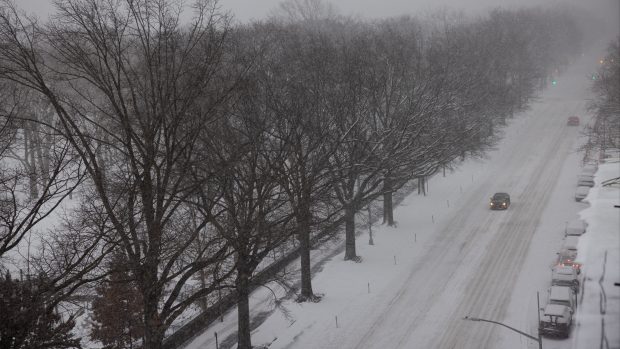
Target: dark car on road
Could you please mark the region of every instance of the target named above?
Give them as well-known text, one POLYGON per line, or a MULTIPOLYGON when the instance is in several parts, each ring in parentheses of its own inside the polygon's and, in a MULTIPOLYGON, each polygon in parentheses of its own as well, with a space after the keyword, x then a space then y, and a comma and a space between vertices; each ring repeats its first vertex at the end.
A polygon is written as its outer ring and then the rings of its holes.
POLYGON ((570 126, 579 126, 580 122, 580 120, 578 116, 571 116, 568 118, 567 125, 570 126))
POLYGON ((490 200, 490 208, 495 210, 506 209, 510 206, 510 198, 509 194, 501 192, 498 192, 493 195, 490 200))

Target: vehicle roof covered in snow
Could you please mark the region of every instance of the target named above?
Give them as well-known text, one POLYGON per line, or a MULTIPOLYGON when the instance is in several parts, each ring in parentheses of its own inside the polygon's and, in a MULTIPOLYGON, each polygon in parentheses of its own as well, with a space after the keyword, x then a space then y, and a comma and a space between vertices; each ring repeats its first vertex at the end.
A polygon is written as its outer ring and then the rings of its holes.
POLYGON ((576 194, 580 194, 587 195, 590 189, 590 187, 586 186, 578 186, 576 190, 576 194))
POLYGON ((563 248, 569 250, 577 250, 578 242, 578 236, 567 236, 564 241, 563 248))
POLYGON ((569 222, 567 226, 569 228, 578 228, 585 229, 587 226, 586 222, 580 219, 576 219, 569 221, 569 222))
POLYGON ((568 307, 564 305, 554 304, 547 304, 544 310, 544 315, 557 316, 563 316, 569 311, 568 307))
POLYGON ((558 274, 571 275, 575 274, 575 270, 570 266, 565 266, 557 265, 552 268, 553 272, 557 273, 558 274))
POLYGON ((577 220, 570 221, 567 225, 566 230, 566 235, 573 236, 579 236, 586 232, 585 231, 587 226, 585 222, 579 219, 577 220))
POLYGON ((587 164, 589 165, 584 166, 582 174, 588 174, 593 175, 597 170, 597 169, 596 165, 592 164, 587 164))
POLYGON ((550 289, 550 294, 549 299, 563 300, 567 299, 566 300, 570 299, 571 291, 570 287, 564 286, 552 286, 550 289))

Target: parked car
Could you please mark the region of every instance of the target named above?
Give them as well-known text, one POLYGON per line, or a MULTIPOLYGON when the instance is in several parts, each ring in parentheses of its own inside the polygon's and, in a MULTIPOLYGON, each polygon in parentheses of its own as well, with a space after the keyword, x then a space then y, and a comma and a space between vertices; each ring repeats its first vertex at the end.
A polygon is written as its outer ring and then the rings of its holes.
POLYGON ((573 311, 568 306, 555 304, 548 304, 544 309, 543 315, 540 319, 539 328, 539 333, 546 336, 568 338, 569 336, 572 324, 572 317, 573 311))
POLYGON ((566 250, 574 252, 575 256, 576 256, 578 249, 578 245, 579 237, 577 236, 566 236, 564 239, 562 247, 563 250, 566 250))
POLYGON ((588 163, 590 164, 586 164, 583 168, 582 173, 586 175, 592 175, 592 176, 596 173, 597 169, 597 165, 593 163, 588 163))
POLYGON ((575 200, 579 202, 581 201, 588 195, 590 188, 589 186, 578 186, 575 192, 575 200))
POLYGON ((579 175, 577 183, 578 186, 584 186, 593 187, 594 185, 594 178, 592 174, 582 173, 583 174, 579 175))
POLYGON ((579 126, 580 122, 580 120, 578 116, 570 116, 567 121, 567 125, 570 126, 579 126))
POLYGON ((564 240, 564 244, 560 250, 558 254, 558 261, 555 265, 571 267, 576 270, 577 274, 581 273, 581 263, 576 262, 577 256, 577 245, 579 241, 579 236, 567 236, 564 240))
POLYGON ((580 236, 586 232, 586 224, 583 220, 577 219, 579 220, 574 220, 567 223, 565 230, 565 236, 580 236))
POLYGON ((510 198, 509 194, 501 192, 498 192, 493 195, 490 199, 490 209, 507 209, 510 205, 510 198))
POLYGON ((575 293, 579 293, 579 286, 580 284, 577 271, 576 269, 572 268, 572 266, 557 265, 552 268, 552 279, 551 284, 554 286, 567 286, 572 288, 575 293))
POLYGON ((581 264, 575 261, 576 257, 576 252, 568 250, 561 250, 558 254, 558 259, 556 265, 561 266, 565 266, 573 268, 579 274, 581 270, 581 264))
POLYGON ((574 312, 577 306, 576 299, 576 295, 572 288, 567 286, 551 286, 548 291, 548 299, 547 304, 554 304, 561 305, 569 307, 574 312))

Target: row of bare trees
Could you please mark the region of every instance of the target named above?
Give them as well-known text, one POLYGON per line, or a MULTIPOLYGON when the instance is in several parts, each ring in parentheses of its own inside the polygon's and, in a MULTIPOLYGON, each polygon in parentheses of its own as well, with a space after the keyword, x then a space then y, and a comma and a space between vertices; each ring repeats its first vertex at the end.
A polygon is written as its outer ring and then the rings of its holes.
POLYGON ((594 98, 590 103, 589 107, 595 114, 595 121, 591 128, 591 134, 590 138, 603 152, 611 148, 620 149, 620 37, 609 43, 606 56, 599 61, 600 65, 597 71, 593 76, 592 87, 594 94, 594 98))
MULTIPOLYGON (((428 176, 465 158, 483 154, 498 139, 498 131, 514 113, 523 109, 554 68, 564 62, 551 58, 574 54, 573 38, 565 30, 571 14, 550 10, 497 11, 477 20, 444 15, 424 21, 407 17, 370 22, 336 16, 330 6, 320 1, 289 1, 282 6, 282 15, 262 23, 233 26, 214 0, 196 0, 190 8, 177 1, 127 0, 57 0, 55 13, 45 25, 19 12, 11 0, 2 0, 0 7, 0 165, 0 247, 1 269, 11 270, 6 258, 35 233, 36 254, 27 258, 28 274, 46 281, 37 292, 47 297, 43 307, 48 315, 75 294, 106 293, 96 303, 109 308, 118 294, 141 304, 125 311, 141 313, 141 326, 131 326, 137 338, 121 339, 103 323, 118 327, 100 307, 93 315, 101 321, 92 334, 109 347, 161 348, 167 332, 179 317, 200 301, 207 312, 214 296, 223 290, 238 295, 238 348, 251 348, 249 298, 253 275, 265 265, 267 256, 277 248, 291 249, 298 244, 301 261, 301 300, 319 301, 311 286, 311 239, 325 222, 344 222, 346 260, 361 260, 356 251, 356 214, 376 199, 383 198, 385 224, 394 225, 392 195, 413 179, 428 176)), ((74 347, 72 338, 54 347, 74 347)))

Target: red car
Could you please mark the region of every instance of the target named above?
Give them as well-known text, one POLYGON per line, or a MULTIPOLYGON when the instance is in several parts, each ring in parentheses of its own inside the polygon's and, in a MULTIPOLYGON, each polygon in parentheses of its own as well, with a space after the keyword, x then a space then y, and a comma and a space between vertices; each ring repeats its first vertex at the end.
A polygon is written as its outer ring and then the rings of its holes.
POLYGON ((568 118, 567 125, 570 126, 579 126, 580 122, 579 117, 577 116, 571 116, 568 118))

